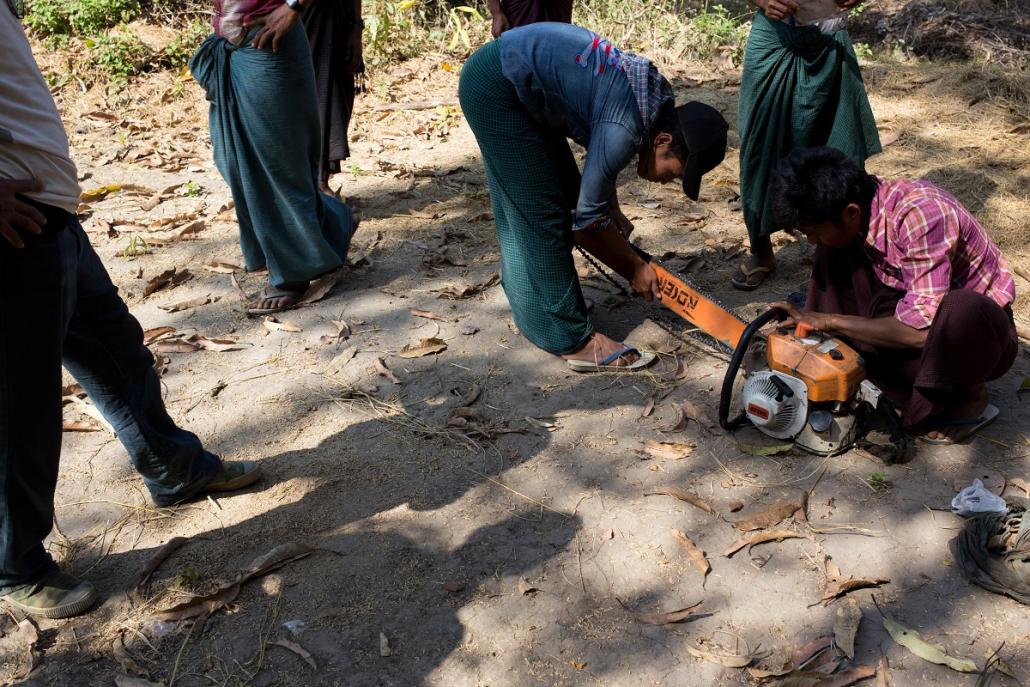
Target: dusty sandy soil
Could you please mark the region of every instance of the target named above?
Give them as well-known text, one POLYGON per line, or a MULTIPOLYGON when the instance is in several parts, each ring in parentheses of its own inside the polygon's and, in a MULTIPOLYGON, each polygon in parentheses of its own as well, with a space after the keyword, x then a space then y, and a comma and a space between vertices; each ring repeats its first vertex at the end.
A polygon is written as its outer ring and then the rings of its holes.
MULTIPOLYGON (((382 74, 355 114, 354 158, 335 182, 365 216, 353 250, 359 259, 328 298, 283 316, 302 331, 272 331, 241 313, 241 298, 229 275, 204 269, 213 260, 241 263, 227 190, 211 164, 203 99, 195 84, 167 73, 151 77, 111 99, 67 87, 58 95, 87 191, 113 183, 123 187, 89 206, 84 225, 143 328, 165 327, 241 343, 233 352, 162 352, 167 405, 174 418, 226 458, 257 459, 268 477, 247 493, 170 509, 153 508, 119 443, 105 430, 66 433, 53 551, 67 567, 97 583, 104 601, 92 614, 65 622, 41 622, 40 664, 23 684, 106 685, 133 667, 113 647, 122 645, 149 679, 179 685, 735 685, 749 682, 746 672, 692 657, 688 645, 726 653, 773 652, 755 664, 776 667, 798 647, 830 632, 839 603, 821 606, 826 554, 849 576, 889 578, 879 589, 852 592, 863 613, 854 663, 874 666, 885 654, 897 685, 973 685, 977 679, 919 659, 890 641, 871 597, 894 619, 980 665, 996 646, 1025 683, 1030 677, 1030 621, 1025 606, 970 585, 959 575, 947 545, 962 522, 946 509, 956 483, 983 469, 1028 478, 1028 407, 1014 392, 1030 370, 1025 347, 1010 373, 990 386, 1002 418, 973 443, 946 448, 921 446, 911 464, 889 467, 858 451, 826 460, 795 452, 758 457, 694 422, 671 434, 675 404, 689 399, 713 417, 724 361, 660 329, 644 305, 618 302, 595 276, 586 279, 600 329, 665 352, 655 374, 636 377, 578 376, 519 337, 499 286, 464 300, 441 299, 439 289, 485 283, 496 274, 498 257, 478 150, 454 103, 457 76, 428 57, 382 74), (243 585, 237 598, 205 622, 158 623, 153 613, 226 582, 258 556, 285 542, 308 544, 316 552, 243 585), (826 471, 810 499, 809 527, 789 519, 780 526, 805 536, 725 557, 721 553, 739 534, 728 522, 809 487, 826 471), (189 540, 158 568, 147 593, 133 591, 137 576, 158 548, 174 536, 189 540), (677 610, 704 600, 693 620, 677 625, 642 625, 632 613, 677 610), (647 439, 695 444, 685 459, 651 458, 640 451, 647 439), (664 486, 688 487, 719 511, 714 516, 667 496, 647 495, 664 486), (147 281, 173 266, 193 273, 186 283, 142 297, 147 281), (672 531, 681 530, 708 554, 712 570, 705 583, 672 531), (403 347, 428 336, 447 342, 443 353, 415 359, 397 357, 403 347), (470 426, 449 427, 448 419, 474 386, 481 391, 470 426), (160 307, 209 296, 212 303, 172 313, 160 307), (677 356, 688 366, 681 382, 662 380, 677 356), (310 652, 311 664, 274 641, 284 638, 310 652), (170 240, 198 218, 206 224, 188 240, 170 240), (641 410, 658 391, 669 395, 645 418, 641 410), (445 100, 441 108, 406 109, 405 103, 445 100), (337 339, 334 320, 347 322, 350 338, 337 339), (344 365, 330 363, 351 346, 357 353, 344 365), (441 320, 414 317, 412 308, 435 312, 441 320), (393 110, 377 92, 389 92, 402 108, 393 110), (376 373, 381 358, 398 381, 376 373), (176 185, 154 208, 154 195, 176 185)), ((969 203, 1001 241, 1013 263, 1030 269, 1026 219, 1030 210, 1028 111, 998 86, 999 73, 964 65, 868 64, 865 71, 887 148, 871 165, 878 174, 931 177, 969 203)), ((745 237, 736 199, 736 160, 732 152, 693 205, 673 191, 626 177, 621 196, 647 250, 697 256, 693 278, 747 317, 804 283, 806 246, 781 236, 779 271, 761 291, 744 295, 727 287, 745 237)), ((740 73, 695 65, 665 65, 681 95, 712 101, 733 119, 740 73)), ((257 291, 261 276, 238 274, 244 290, 257 291)), ((1030 323, 1030 302, 1021 295, 1016 315, 1030 323)), ((70 404, 65 419, 93 423, 70 404)), ((21 655, 7 653, 8 677, 21 655)))

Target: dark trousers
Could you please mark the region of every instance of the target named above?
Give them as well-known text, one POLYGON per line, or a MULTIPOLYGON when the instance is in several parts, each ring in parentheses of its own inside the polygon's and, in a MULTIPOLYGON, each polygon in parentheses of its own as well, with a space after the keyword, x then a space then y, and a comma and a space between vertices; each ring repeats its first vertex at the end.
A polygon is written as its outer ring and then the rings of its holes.
MULTIPOLYGON (((865 346, 850 342, 865 358, 867 375, 903 412, 904 425, 910 428, 946 410, 958 391, 1001 377, 1012 365, 1018 350, 1018 341, 1010 307, 1000 307, 992 298, 967 289, 957 289, 948 293, 941 301, 922 349, 890 349, 865 346)), ((821 312, 876 318, 893 316, 897 302, 904 296, 904 292, 886 286, 877 277, 861 245, 857 243, 847 248, 828 248, 820 245, 816 250, 807 303, 809 309, 821 312)))
POLYGON ((116 431, 157 505, 169 505, 199 493, 220 468, 220 458, 204 450, 198 437, 175 426, 164 407, 152 356, 143 343, 142 328, 126 307, 76 218, 50 208, 47 229, 38 237, 22 234, 27 247, 17 250, 0 238, 0 588, 22 584, 56 568, 42 543, 52 528, 62 431, 61 363, 79 382, 116 431))

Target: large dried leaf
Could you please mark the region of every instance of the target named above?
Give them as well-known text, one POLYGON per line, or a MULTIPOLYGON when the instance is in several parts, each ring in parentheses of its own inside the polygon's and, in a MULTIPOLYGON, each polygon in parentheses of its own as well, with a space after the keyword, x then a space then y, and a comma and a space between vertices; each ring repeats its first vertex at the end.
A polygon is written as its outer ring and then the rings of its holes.
POLYGON ((176 621, 198 617, 206 617, 230 604, 238 595, 241 584, 237 582, 221 588, 210 594, 193 598, 187 601, 155 613, 156 618, 166 621, 176 621))
POLYGON ((675 405, 676 419, 670 427, 658 430, 665 433, 675 433, 682 432, 686 427, 688 419, 681 405, 675 405))
POLYGON ((659 487, 654 491, 647 495, 668 495, 691 504, 707 513, 712 514, 716 513, 715 509, 703 499, 689 491, 675 486, 659 487))
POLYGON ((678 356, 675 357, 676 365, 675 369, 666 374, 661 378, 663 382, 669 383, 680 382, 687 378, 689 370, 687 363, 683 359, 678 356))
POLYGON ((839 597, 856 590, 875 587, 891 582, 889 578, 859 578, 847 577, 849 578, 829 579, 828 577, 821 602, 826 605, 839 597))
POLYGON ((179 270, 174 267, 150 279, 144 287, 143 296, 145 298, 160 290, 171 287, 177 286, 194 277, 187 269, 179 270))
POLYGON ((791 451, 794 447, 794 442, 756 443, 746 442, 737 440, 736 444, 738 449, 743 453, 756 456, 770 456, 791 451))
POLYGON ((156 351, 162 353, 190 353, 199 350, 200 346, 188 342, 180 339, 168 340, 158 342, 155 346, 156 351))
POLYGON ((832 645, 832 637, 824 636, 811 641, 795 650, 791 656, 780 669, 773 670, 754 667, 746 670, 755 679, 762 680, 772 677, 780 677, 803 669, 815 660, 832 645))
POLYGON ((207 351, 216 352, 225 352, 244 349, 252 344, 238 342, 232 339, 224 338, 210 338, 197 334, 188 337, 187 342, 195 345, 199 348, 207 351))
POLYGON ((154 328, 148 329, 144 331, 144 345, 151 345, 177 330, 173 327, 169 326, 161 326, 154 328))
POLYGON ((42 654, 38 647, 40 640, 39 630, 32 618, 26 618, 17 624, 17 629, 0 635, 0 658, 11 667, 11 672, 2 677, 13 680, 2 684, 10 684, 17 683, 27 676, 37 667, 42 654))
POLYGON ((855 638, 863 616, 857 600, 849 597, 846 602, 837 608, 833 626, 833 635, 834 643, 849 659, 853 659, 855 654, 854 645, 855 638))
POLYGON ((298 644, 289 640, 284 639, 280 639, 272 642, 272 645, 279 646, 288 650, 294 653, 303 659, 313 670, 317 670, 317 665, 312 655, 308 651, 298 644))
POLYGON ((345 270, 341 268, 320 277, 315 280, 303 294, 297 302, 297 305, 308 305, 319 301, 326 297, 341 279, 345 270))
POLYGON ((717 423, 712 420, 709 416, 690 400, 683 400, 682 405, 684 415, 687 419, 692 420, 702 427, 713 433, 722 433, 717 423))
POLYGON ((298 333, 303 331, 301 327, 289 320, 280 320, 272 315, 266 315, 263 320, 264 327, 270 332, 277 332, 298 333))
POLYGON ((975 663, 970 659, 951 656, 943 647, 924 641, 918 632, 901 625, 885 615, 882 624, 895 642, 917 656, 929 662, 946 666, 958 672, 973 673, 980 671, 975 663))
POLYGON ((679 530, 672 530, 673 537, 674 537, 705 579, 711 570, 711 567, 704 553, 686 534, 679 530))
POLYGON ((655 458, 670 460, 677 460, 682 459, 690 455, 695 447, 693 444, 674 442, 661 442, 649 440, 644 442, 643 452, 655 458))
POLYGON ((146 584, 150 577, 166 559, 188 541, 185 537, 177 536, 172 538, 157 550, 144 567, 137 579, 135 586, 138 590, 146 584))
POLYGON ((413 316, 431 320, 446 322, 450 322, 450 319, 429 311, 417 309, 411 309, 409 313, 413 316))
POLYGON ((751 535, 746 535, 739 538, 729 547, 722 553, 726 557, 730 557, 737 552, 746 546, 751 547, 764 543, 776 541, 777 542, 792 538, 802 538, 805 536, 794 531, 783 530, 769 530, 771 531, 761 532, 751 535))
POLYGON ((82 421, 62 421, 62 431, 67 432, 88 432, 101 431, 102 427, 90 422, 82 421))
POLYGON ((230 262, 219 260, 211 260, 202 266, 205 270, 216 273, 223 274, 231 274, 238 271, 243 271, 243 267, 230 262))
POLYGON ((893 677, 886 657, 887 656, 881 653, 877 668, 876 682, 875 687, 893 687, 893 677))
POLYGON ((675 624, 683 621, 690 617, 704 602, 699 602, 691 606, 677 610, 661 613, 636 612, 632 614, 634 619, 642 624, 657 625, 675 624))
POLYGON ((305 544, 294 542, 290 542, 275 547, 266 553, 256 558, 242 575, 238 582, 242 583, 266 574, 284 566, 289 563, 309 556, 314 551, 311 547, 305 544))
POLYGON ((213 298, 209 295, 184 301, 171 305, 163 305, 158 307, 163 310, 170 313, 180 312, 205 305, 218 300, 218 296, 213 298))
POLYGON ((733 523, 736 528, 744 532, 769 528, 781 522, 803 506, 803 500, 799 497, 791 500, 780 500, 745 518, 738 520, 733 523))
POLYGON ((501 282, 500 275, 495 274, 490 279, 485 282, 462 287, 458 287, 449 285, 440 289, 435 289, 431 292, 439 293, 438 298, 454 300, 462 300, 470 298, 483 292, 501 282))
POLYGON ((447 349, 447 343, 441 339, 433 337, 424 338, 417 344, 406 344, 397 355, 402 358, 416 358, 439 353, 447 349))
POLYGON ((754 660, 754 656, 750 655, 740 655, 711 652, 688 643, 685 646, 688 653, 697 658, 720 665, 731 668, 742 668, 747 666, 754 660))
POLYGON ((522 595, 534 595, 542 590, 534 586, 524 577, 520 577, 517 584, 517 591, 522 595))
POLYGON ((467 407, 472 405, 480 397, 482 390, 480 386, 476 383, 472 383, 468 391, 460 397, 457 405, 461 407, 467 407))
POLYGON ((349 346, 336 356, 333 359, 326 368, 325 374, 332 375, 339 373, 346 365, 349 361, 355 357, 357 350, 354 346, 349 346))

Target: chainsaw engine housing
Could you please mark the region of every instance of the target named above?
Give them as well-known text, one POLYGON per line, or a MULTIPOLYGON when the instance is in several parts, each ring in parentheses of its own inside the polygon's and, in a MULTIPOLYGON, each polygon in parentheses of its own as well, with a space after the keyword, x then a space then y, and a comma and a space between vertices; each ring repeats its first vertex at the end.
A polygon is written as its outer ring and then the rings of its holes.
POLYGON ((816 454, 829 455, 845 450, 854 442, 859 429, 858 405, 862 402, 856 397, 865 375, 860 358, 854 350, 839 340, 819 333, 782 329, 771 334, 763 345, 765 349, 763 369, 750 369, 743 388, 744 413, 754 426, 767 435, 780 439, 792 439, 799 447, 816 454))

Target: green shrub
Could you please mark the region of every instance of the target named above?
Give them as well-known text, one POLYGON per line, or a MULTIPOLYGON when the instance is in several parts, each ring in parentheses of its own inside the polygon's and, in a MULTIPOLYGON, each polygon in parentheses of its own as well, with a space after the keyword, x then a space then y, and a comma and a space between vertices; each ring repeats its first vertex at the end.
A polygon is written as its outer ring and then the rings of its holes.
POLYGON ((69 21, 72 31, 78 36, 92 36, 98 34, 104 30, 132 20, 140 14, 139 0, 75 0, 68 3, 69 13, 69 21))
POLYGON ((174 40, 163 50, 160 61, 164 65, 173 69, 181 69, 187 66, 189 60, 199 45, 211 32, 211 27, 208 22, 200 19, 194 19, 185 29, 179 32, 174 40))
POLYGON ((71 30, 68 10, 69 4, 66 0, 32 0, 27 6, 23 21, 25 26, 38 35, 46 37, 55 36, 67 36, 71 30))
POLYGON ((113 33, 86 40, 85 44, 89 47, 97 67, 112 79, 126 80, 140 73, 146 65, 150 57, 150 51, 136 36, 124 33, 113 33))

